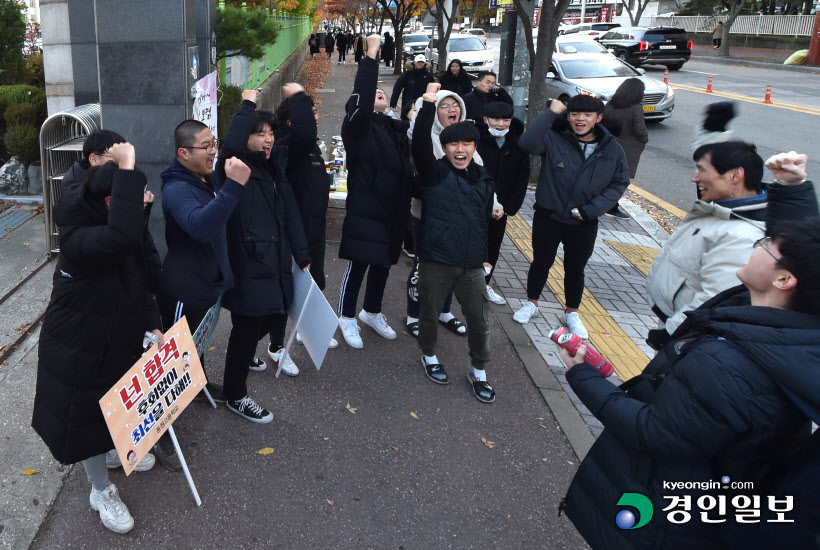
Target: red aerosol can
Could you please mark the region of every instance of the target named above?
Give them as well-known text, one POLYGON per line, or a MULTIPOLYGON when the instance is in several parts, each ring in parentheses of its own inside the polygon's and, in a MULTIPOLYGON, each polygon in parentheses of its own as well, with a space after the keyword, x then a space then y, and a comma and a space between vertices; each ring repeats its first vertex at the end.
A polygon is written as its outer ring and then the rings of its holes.
POLYGON ((549 335, 550 339, 560 346, 568 350, 572 356, 575 356, 578 350, 581 345, 586 345, 587 349, 584 361, 596 367, 604 377, 609 377, 614 371, 613 365, 606 359, 589 343, 584 341, 566 328, 562 326, 551 331, 549 335))

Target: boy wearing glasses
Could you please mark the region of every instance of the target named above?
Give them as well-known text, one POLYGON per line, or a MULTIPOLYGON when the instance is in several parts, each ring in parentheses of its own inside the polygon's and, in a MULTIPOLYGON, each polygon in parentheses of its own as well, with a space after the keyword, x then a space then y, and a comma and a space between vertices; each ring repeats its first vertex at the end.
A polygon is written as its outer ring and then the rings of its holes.
MULTIPOLYGON (((221 295, 233 286, 234 280, 227 254, 226 223, 237 204, 250 175, 250 169, 237 159, 230 159, 226 164, 227 179, 221 189, 213 172, 217 143, 212 133, 204 123, 194 120, 185 120, 174 131, 175 159, 162 173, 162 207, 165 220, 165 235, 168 251, 163 263, 158 298, 163 325, 166 330, 185 315, 191 331, 195 330, 209 309, 221 295)), ((160 440, 155 448, 159 461, 171 471, 180 470, 181 465, 167 433, 160 440)), ((225 402, 221 387, 208 383, 208 391, 215 400, 225 402)))

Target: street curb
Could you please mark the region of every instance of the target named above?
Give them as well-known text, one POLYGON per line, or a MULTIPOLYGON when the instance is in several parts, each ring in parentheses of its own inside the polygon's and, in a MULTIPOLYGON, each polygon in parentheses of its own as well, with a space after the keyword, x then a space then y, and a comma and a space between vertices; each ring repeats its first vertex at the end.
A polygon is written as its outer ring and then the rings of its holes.
POLYGON ((815 67, 795 65, 786 65, 775 63, 746 60, 739 58, 726 58, 706 56, 692 56, 689 60, 695 60, 718 64, 731 65, 738 65, 796 72, 802 72, 820 74, 820 67, 815 67))
POLYGON ((43 195, 23 196, 16 196, 4 195, 0 194, 0 201, 14 204, 25 205, 43 205, 43 195))
POLYGON ((659 246, 663 246, 670 236, 662 226, 639 206, 631 201, 627 199, 622 198, 619 205, 624 208, 641 227, 659 246))
POLYGON ((501 312, 502 307, 493 308, 503 329, 533 382, 541 394, 576 456, 580 461, 584 458, 595 441, 594 437, 587 424, 542 357, 540 353, 532 343, 523 326, 512 319, 512 308, 508 305, 501 312))

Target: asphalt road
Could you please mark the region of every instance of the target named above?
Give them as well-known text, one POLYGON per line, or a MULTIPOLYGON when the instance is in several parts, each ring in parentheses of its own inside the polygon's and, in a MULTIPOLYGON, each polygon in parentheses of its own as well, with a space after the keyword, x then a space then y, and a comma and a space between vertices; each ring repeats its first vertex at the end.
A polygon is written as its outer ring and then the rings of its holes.
MULTIPOLYGON (((649 142, 641 158, 635 184, 682 209, 688 209, 695 197, 695 188, 691 181, 694 170, 691 143, 695 128, 701 121, 705 106, 712 102, 734 100, 739 114, 730 126, 737 137, 754 143, 763 159, 780 152, 794 150, 809 155, 809 178, 820 179, 820 164, 817 151, 820 151, 820 136, 813 128, 820 119, 820 75, 764 68, 720 64, 692 59, 679 71, 670 73, 669 81, 676 89, 676 106, 672 117, 662 122, 648 125, 649 142), (773 85, 772 105, 762 104, 768 83, 773 85), (713 94, 705 93, 709 75, 714 75, 713 94), (720 97, 723 93, 733 97, 720 97)), ((488 44, 498 67, 500 38, 490 37, 488 44)), ((645 66, 646 74, 660 80, 664 77, 665 67, 645 66)), ((771 174, 767 171, 763 181, 772 181, 771 174)))

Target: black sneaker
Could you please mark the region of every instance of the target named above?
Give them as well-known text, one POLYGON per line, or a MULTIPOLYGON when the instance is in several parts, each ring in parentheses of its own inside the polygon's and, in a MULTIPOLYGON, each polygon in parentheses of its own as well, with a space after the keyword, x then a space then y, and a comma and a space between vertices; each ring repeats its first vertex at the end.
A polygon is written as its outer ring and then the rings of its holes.
POLYGON ((472 372, 468 372, 467 377, 476 398, 483 403, 492 403, 495 399, 495 393, 492 387, 488 382, 476 380, 472 372))
POLYGON ((250 371, 261 372, 266 370, 266 362, 261 359, 255 357, 249 368, 250 371))
POLYGON ((154 446, 154 453, 156 457, 163 466, 170 471, 174 472, 182 469, 182 465, 174 447, 170 436, 166 431, 160 438, 154 446))
POLYGON ((226 404, 228 409, 237 414, 252 422, 263 424, 270 423, 273 419, 272 413, 258 405, 251 397, 247 396, 238 401, 227 400, 226 404))
POLYGON ((422 356, 421 361, 427 377, 435 383, 445 385, 449 383, 449 379, 442 364, 435 363, 437 364, 428 364, 426 361, 424 356, 422 356))
POLYGON ((616 207, 605 213, 605 215, 616 218, 621 219, 631 219, 631 216, 627 213, 623 211, 617 206, 616 207))
MULTIPOLYGON (((227 400, 224 394, 223 387, 220 385, 208 381, 205 387, 213 400, 217 403, 225 403, 227 400)), ((196 401, 208 401, 204 391, 202 391, 193 399, 196 401)))

